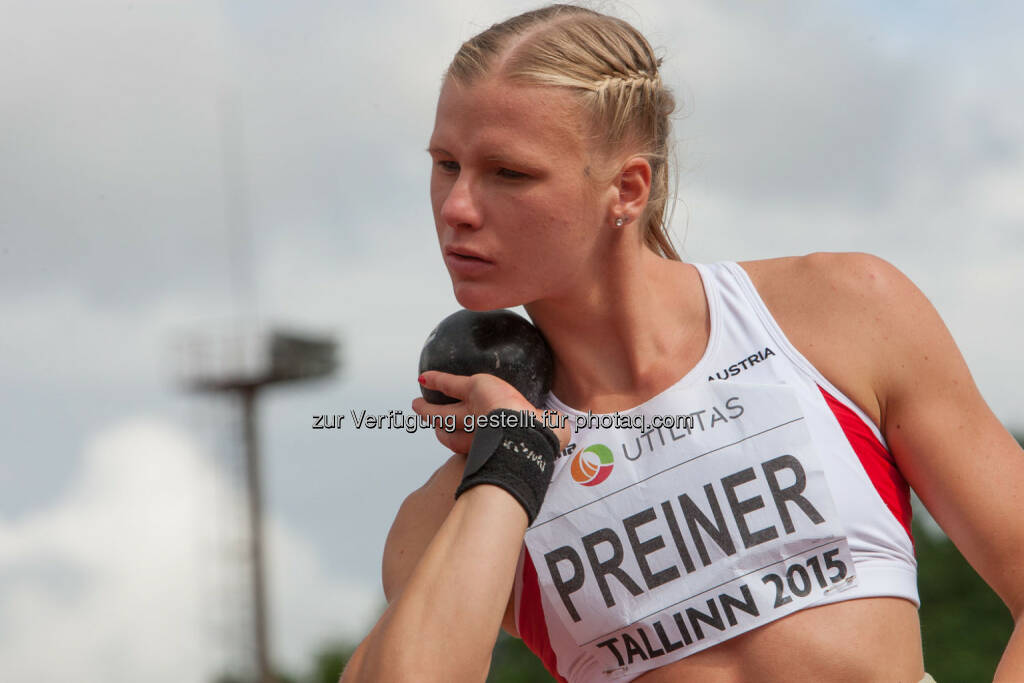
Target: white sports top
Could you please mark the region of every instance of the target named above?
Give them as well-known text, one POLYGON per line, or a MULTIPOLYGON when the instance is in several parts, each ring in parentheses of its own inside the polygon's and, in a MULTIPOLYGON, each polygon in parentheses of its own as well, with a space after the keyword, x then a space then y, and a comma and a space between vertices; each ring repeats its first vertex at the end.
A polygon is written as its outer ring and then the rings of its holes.
POLYGON ((768 311, 746 273, 734 262, 698 265, 709 307, 710 335, 706 351, 696 366, 673 386, 636 408, 605 416, 580 413, 549 394, 546 405, 576 420, 572 441, 555 462, 552 482, 539 514, 527 532, 515 578, 515 612, 519 634, 560 682, 624 681, 809 606, 863 597, 896 596, 918 603, 909 490, 874 423, 793 347, 768 311))

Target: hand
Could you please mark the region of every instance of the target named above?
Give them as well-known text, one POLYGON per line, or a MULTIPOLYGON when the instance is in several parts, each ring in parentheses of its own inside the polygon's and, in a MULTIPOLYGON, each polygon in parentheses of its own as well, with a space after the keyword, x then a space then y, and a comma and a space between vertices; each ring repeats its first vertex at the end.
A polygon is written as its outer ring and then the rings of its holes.
MULTIPOLYGON (((514 387, 500 378, 482 372, 469 376, 457 375, 435 371, 427 371, 422 374, 423 385, 430 389, 439 391, 460 401, 450 404, 433 404, 417 397, 412 404, 413 411, 424 417, 455 415, 455 432, 449 432, 442 428, 435 428, 435 434, 442 445, 458 453, 467 454, 473 441, 473 433, 465 430, 466 415, 482 416, 497 408, 503 408, 518 411, 529 411, 537 416, 538 424, 543 424, 543 411, 537 409, 514 387)), ((560 448, 566 447, 570 437, 569 428, 556 429, 554 424, 549 424, 560 441, 560 448)))

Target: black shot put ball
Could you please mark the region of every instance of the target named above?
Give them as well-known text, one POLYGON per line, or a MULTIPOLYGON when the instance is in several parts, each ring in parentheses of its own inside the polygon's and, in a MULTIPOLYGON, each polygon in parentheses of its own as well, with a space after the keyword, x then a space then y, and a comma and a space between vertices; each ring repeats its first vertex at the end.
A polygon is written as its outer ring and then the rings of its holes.
MULTIPOLYGON (((550 388, 553 369, 553 360, 550 348, 539 330, 520 315, 507 310, 480 312, 460 310, 441 321, 428 337, 420 354, 419 373, 434 370, 461 375, 488 373, 501 378, 516 388, 533 406, 538 406, 550 388)), ((422 395, 427 402, 438 404, 452 403, 458 400, 441 393, 421 386, 422 395)))

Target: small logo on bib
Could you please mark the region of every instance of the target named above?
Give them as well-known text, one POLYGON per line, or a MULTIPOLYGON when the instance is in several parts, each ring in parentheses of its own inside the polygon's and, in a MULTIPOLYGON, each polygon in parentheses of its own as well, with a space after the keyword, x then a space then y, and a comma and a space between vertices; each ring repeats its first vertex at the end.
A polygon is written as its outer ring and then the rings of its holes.
POLYGON ((614 465, 614 457, 611 449, 602 444, 594 444, 584 449, 576 454, 571 463, 571 474, 574 481, 584 486, 595 486, 606 480, 611 473, 614 465))

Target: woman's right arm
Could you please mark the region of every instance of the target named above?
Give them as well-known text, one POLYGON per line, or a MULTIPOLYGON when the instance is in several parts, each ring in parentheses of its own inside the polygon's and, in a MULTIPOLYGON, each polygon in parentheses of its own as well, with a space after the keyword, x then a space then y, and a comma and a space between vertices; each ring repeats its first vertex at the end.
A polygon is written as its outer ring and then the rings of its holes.
MULTIPOLYGON (((466 458, 463 454, 454 453, 427 481, 422 487, 409 494, 401 506, 388 535, 384 550, 382 565, 382 580, 384 593, 390 605, 397 599, 427 547, 453 508, 455 490, 461 480, 466 458)), ((505 630, 514 636, 518 635, 515 628, 513 599, 510 591, 502 624, 505 630)))
POLYGON ((484 483, 468 490, 456 501, 380 620, 355 651, 341 679, 341 683, 360 683, 366 681, 482 681, 487 677, 491 654, 513 584, 517 560, 527 526, 527 515, 521 504, 504 489, 484 483))
MULTIPOLYGON (((568 439, 569 431, 522 424, 494 425, 485 432, 458 434, 439 433, 437 438, 457 451, 470 451, 470 469, 466 473, 464 456, 454 456, 421 488, 405 501, 387 540, 383 573, 389 607, 350 658, 340 682, 485 680, 488 672, 492 649, 509 607, 517 564, 528 523, 537 513, 547 490, 555 455, 568 439), (462 494, 452 502, 456 488, 462 494)), ((421 374, 420 383, 457 399, 455 404, 435 405, 416 398, 412 407, 419 415, 469 415, 505 419, 537 412, 515 388, 497 377, 485 374, 461 376, 431 371, 421 374)))

